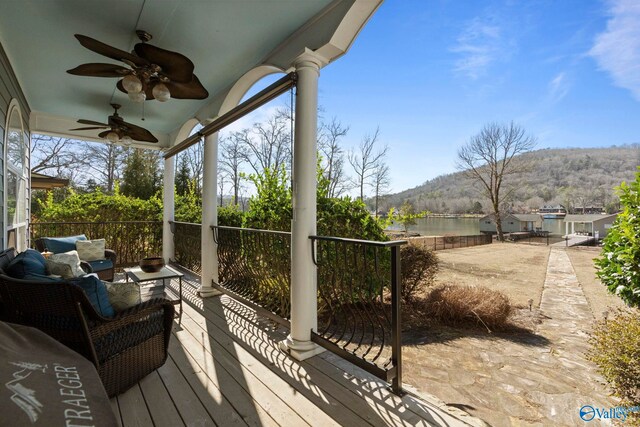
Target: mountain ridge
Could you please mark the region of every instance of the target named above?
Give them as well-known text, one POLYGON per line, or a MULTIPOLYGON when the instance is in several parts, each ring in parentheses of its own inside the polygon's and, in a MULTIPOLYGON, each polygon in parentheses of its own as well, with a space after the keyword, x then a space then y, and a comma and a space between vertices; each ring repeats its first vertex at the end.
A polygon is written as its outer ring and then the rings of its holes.
MULTIPOLYGON (((506 207, 514 212, 526 213, 545 205, 563 204, 568 208, 579 206, 595 206, 602 207, 609 211, 616 211, 619 206, 619 200, 613 189, 622 182, 633 180, 640 161, 640 144, 631 144, 592 148, 544 148, 522 154, 517 157, 531 161, 532 168, 528 171, 511 176, 505 181, 506 191, 512 191, 506 207)), ((489 200, 480 191, 480 187, 460 171, 438 176, 419 185, 385 197, 379 208, 384 211, 391 207, 398 207, 407 200, 419 211, 426 210, 435 213, 479 213, 479 205, 483 212, 490 212, 489 200)))

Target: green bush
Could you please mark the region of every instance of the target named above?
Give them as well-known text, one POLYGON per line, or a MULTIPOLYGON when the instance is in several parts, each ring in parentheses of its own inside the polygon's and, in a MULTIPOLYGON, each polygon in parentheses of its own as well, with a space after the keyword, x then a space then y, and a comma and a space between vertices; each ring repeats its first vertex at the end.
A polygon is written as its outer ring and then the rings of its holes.
POLYGON ((234 204, 230 204, 225 206, 218 208, 218 225, 223 226, 238 227, 242 227, 243 220, 244 214, 240 209, 238 205, 234 204))
POLYGON ((414 245, 409 244, 401 247, 401 276, 402 280, 401 287, 401 296, 405 302, 411 302, 418 292, 423 290, 428 286, 433 284, 438 268, 438 258, 434 251, 414 245))
MULTIPOLYGON (((626 406, 640 406, 640 312, 636 311, 630 312, 619 311, 612 319, 597 322, 590 339, 591 348, 587 357, 598 366, 600 372, 610 386, 614 394, 622 400, 622 404, 626 406)), ((625 425, 631 425, 640 426, 640 413, 629 413, 625 425)))
POLYGON ((605 239, 601 257, 595 261, 598 270, 597 275, 610 292, 619 296, 630 306, 640 307, 640 171, 636 173, 636 179, 628 185, 624 182, 617 188, 623 210, 618 216, 605 239))

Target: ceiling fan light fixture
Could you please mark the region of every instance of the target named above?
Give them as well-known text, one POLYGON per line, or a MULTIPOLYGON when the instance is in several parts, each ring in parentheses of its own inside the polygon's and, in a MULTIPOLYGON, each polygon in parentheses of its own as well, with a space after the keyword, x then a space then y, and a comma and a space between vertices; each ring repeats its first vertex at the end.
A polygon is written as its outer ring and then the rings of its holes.
POLYGON ((152 90, 152 93, 155 99, 156 99, 160 102, 164 102, 168 101, 171 97, 170 91, 164 83, 160 82, 155 85, 152 90))
POLYGON ((133 141, 132 138, 127 135, 125 135, 120 141, 123 145, 128 146, 130 146, 131 145, 133 141))
POLYGON ((136 92, 138 93, 129 92, 128 95, 129 99, 133 102, 137 103, 141 103, 145 101, 146 100, 146 96, 145 92, 136 92))
POLYGON ((122 84, 124 88, 129 94, 134 93, 138 93, 142 91, 143 87, 141 80, 133 74, 129 74, 122 79, 122 84))
POLYGON ((110 131, 106 136, 106 138, 109 142, 114 143, 118 142, 119 141, 119 137, 117 133, 113 131, 110 131))

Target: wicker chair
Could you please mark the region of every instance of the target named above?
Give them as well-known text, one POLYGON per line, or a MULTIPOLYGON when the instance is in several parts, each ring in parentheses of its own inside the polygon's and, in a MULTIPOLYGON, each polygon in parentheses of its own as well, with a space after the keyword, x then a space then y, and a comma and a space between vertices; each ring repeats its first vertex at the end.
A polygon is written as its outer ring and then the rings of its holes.
MULTIPOLYGON (((106 249, 104 255, 105 260, 111 261, 111 267, 98 271, 94 271, 94 269, 89 262, 83 261, 82 268, 89 273, 95 272, 101 280, 108 281, 113 281, 115 270, 117 256, 116 252, 110 249, 106 249)), ((47 249, 45 241, 42 237, 34 240, 34 242, 36 249, 41 252, 45 252, 48 248, 47 249)))
POLYGON ((163 299, 153 299, 118 313, 114 318, 105 318, 99 315, 89 301, 84 291, 78 286, 65 282, 53 283, 18 280, 4 274, 5 268, 15 255, 15 250, 11 248, 0 253, 0 320, 35 327, 41 330, 82 355, 94 363, 109 397, 122 393, 165 363, 174 314, 174 305, 163 299))

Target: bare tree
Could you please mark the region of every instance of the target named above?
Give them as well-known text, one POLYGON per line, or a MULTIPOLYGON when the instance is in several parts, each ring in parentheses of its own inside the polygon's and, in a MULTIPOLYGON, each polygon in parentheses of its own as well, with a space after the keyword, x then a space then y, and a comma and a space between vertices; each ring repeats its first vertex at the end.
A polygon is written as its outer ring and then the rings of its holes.
POLYGON ((370 186, 371 186, 374 192, 374 207, 375 217, 377 218, 378 215, 379 201, 383 193, 387 191, 390 185, 390 171, 388 165, 381 161, 380 161, 374 170, 370 186))
POLYGON ((112 193, 114 189, 115 183, 119 178, 124 164, 124 148, 115 144, 97 143, 86 143, 84 149, 88 159, 92 160, 87 163, 88 173, 97 179, 99 184, 103 186, 108 193, 112 193))
POLYGON ((244 142, 244 134, 241 132, 235 132, 225 138, 221 139, 220 144, 220 152, 219 157, 220 169, 225 173, 231 184, 233 193, 233 203, 238 205, 238 200, 242 175, 241 167, 246 161, 250 154, 248 149, 244 142))
POLYGON ((203 142, 201 138, 198 143, 188 148, 181 153, 185 158, 196 185, 196 190, 197 194, 202 194, 202 180, 204 163, 203 142))
POLYGON ((349 128, 343 126, 335 117, 328 123, 323 123, 320 127, 320 131, 318 137, 318 146, 323 158, 323 173, 325 177, 329 182, 328 197, 340 197, 349 187, 349 181, 344 170, 344 150, 340 145, 340 141, 347 133, 349 128))
POLYGON ((228 175, 225 173, 219 173, 217 181, 218 181, 219 199, 219 206, 224 206, 224 191, 225 185, 228 181, 228 175))
POLYGON ((291 145, 290 122, 287 115, 282 111, 278 111, 263 123, 254 123, 252 129, 245 129, 240 132, 236 132, 237 136, 242 142, 247 149, 244 159, 252 168, 256 174, 260 174, 266 168, 276 170, 284 166, 287 170, 291 170, 291 145))
POLYGON ((385 145, 379 152, 373 152, 380 134, 378 127, 373 135, 365 135, 359 147, 358 152, 350 151, 348 156, 348 160, 354 170, 356 176, 354 184, 359 189, 360 195, 360 200, 364 200, 364 188, 370 181, 376 169, 388 152, 388 146, 385 145))
POLYGON ((495 216, 497 234, 500 241, 504 241, 501 219, 501 210, 503 201, 507 200, 512 190, 505 188, 505 181, 509 176, 525 172, 529 169, 530 164, 516 156, 531 150, 535 147, 536 139, 525 134, 525 130, 512 122, 508 124, 491 123, 487 125, 464 146, 459 149, 457 167, 463 171, 466 176, 480 183, 484 194, 490 199, 493 212, 495 216))
POLYGON ((79 171, 79 167, 87 165, 86 156, 78 147, 77 141, 68 138, 54 137, 46 135, 34 134, 31 139, 31 171, 38 173, 52 173, 57 177, 63 177, 71 179, 73 181, 79 171))

